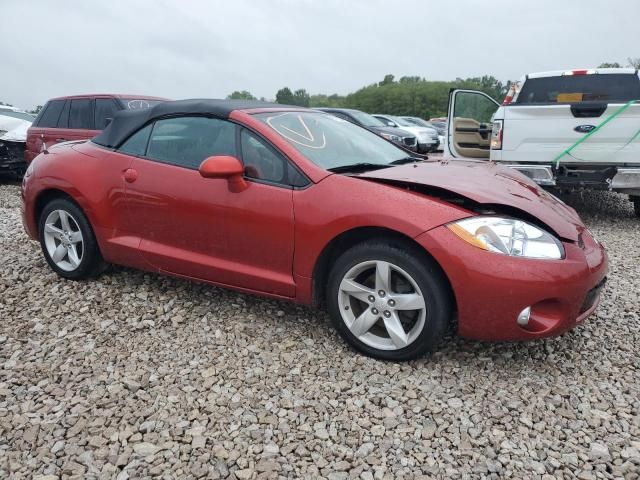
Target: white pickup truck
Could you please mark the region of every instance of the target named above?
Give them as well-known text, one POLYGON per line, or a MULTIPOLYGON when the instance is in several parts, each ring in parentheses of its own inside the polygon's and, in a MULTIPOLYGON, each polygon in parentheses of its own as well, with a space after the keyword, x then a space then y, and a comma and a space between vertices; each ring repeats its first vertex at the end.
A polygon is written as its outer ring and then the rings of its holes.
POLYGON ((450 94, 447 128, 444 151, 445 157, 487 159, 504 164, 529 176, 539 184, 550 188, 567 189, 593 188, 611 190, 627 194, 634 203, 636 214, 640 216, 640 77, 637 70, 629 68, 603 68, 599 69, 558 71, 528 74, 512 85, 502 105, 482 92, 467 90, 452 90, 450 94))

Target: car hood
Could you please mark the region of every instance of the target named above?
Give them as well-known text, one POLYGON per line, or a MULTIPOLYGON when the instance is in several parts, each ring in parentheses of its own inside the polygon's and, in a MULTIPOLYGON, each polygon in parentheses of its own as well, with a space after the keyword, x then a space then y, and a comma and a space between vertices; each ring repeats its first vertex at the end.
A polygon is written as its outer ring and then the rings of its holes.
POLYGON ((479 204, 490 206, 506 206, 534 217, 547 226, 560 237, 572 241, 578 241, 579 234, 585 228, 577 213, 573 209, 539 187, 525 176, 515 170, 485 161, 429 161, 370 171, 354 176, 397 184, 408 184, 419 185, 452 192, 479 204))
POLYGON ((27 129, 31 126, 32 122, 3 115, 0 115, 0 130, 7 132, 0 135, 0 140, 13 141, 26 141, 27 129))

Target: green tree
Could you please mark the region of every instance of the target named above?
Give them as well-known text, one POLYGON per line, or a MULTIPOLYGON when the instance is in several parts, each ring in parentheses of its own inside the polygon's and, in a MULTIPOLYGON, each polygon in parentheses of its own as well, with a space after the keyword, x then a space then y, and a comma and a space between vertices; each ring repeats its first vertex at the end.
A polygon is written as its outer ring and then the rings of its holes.
POLYGON ((630 66, 636 69, 640 69, 640 57, 634 57, 636 58, 630 57, 628 59, 629 66, 630 66))
POLYGON ((290 105, 294 104, 294 96, 292 92, 288 87, 281 88, 276 94, 276 103, 282 104, 286 104, 290 105))
POLYGON ((345 97, 337 94, 333 94, 328 96, 324 94, 316 94, 310 96, 310 107, 327 107, 340 108, 345 106, 345 97))
POLYGON ((293 97, 293 105, 304 107, 310 107, 310 96, 305 89, 299 89, 294 92, 293 97))
POLYGON ((227 99, 249 100, 256 100, 256 96, 255 98, 249 91, 244 90, 242 91, 235 91, 229 95, 228 94, 227 99))
POLYGON ((394 75, 390 74, 387 74, 382 81, 378 83, 378 86, 383 86, 388 85, 394 83, 394 75))
POLYGON ((44 107, 41 105, 37 105, 34 109, 28 112, 29 113, 37 115, 42 109, 44 107))

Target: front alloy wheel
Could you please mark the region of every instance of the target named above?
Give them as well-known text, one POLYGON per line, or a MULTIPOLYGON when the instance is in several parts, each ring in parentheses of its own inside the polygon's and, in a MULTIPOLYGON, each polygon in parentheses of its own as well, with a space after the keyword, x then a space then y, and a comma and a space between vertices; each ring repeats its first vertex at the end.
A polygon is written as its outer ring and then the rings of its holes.
POLYGON ((340 284, 338 301, 343 321, 354 336, 370 347, 383 350, 396 350, 406 347, 415 341, 425 326, 426 306, 422 292, 414 279, 406 272, 396 265, 382 260, 360 262, 347 272, 340 284))
POLYGON ((333 322, 340 334, 356 349, 372 357, 393 360, 409 360, 423 355, 437 346, 446 331, 451 318, 451 297, 447 283, 440 269, 425 252, 412 245, 393 245, 378 242, 360 244, 347 251, 337 259, 330 274, 327 292, 327 305, 333 322))

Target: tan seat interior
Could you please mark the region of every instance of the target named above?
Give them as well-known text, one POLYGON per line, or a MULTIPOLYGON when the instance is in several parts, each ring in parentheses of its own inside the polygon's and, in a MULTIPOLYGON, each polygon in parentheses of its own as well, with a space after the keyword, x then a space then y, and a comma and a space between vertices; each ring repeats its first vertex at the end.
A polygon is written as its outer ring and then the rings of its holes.
POLYGON ((471 118, 455 117, 453 120, 453 142, 456 150, 461 156, 473 158, 489 158, 490 154, 491 125, 483 124, 471 118), (484 130, 483 134, 480 130, 484 130))

